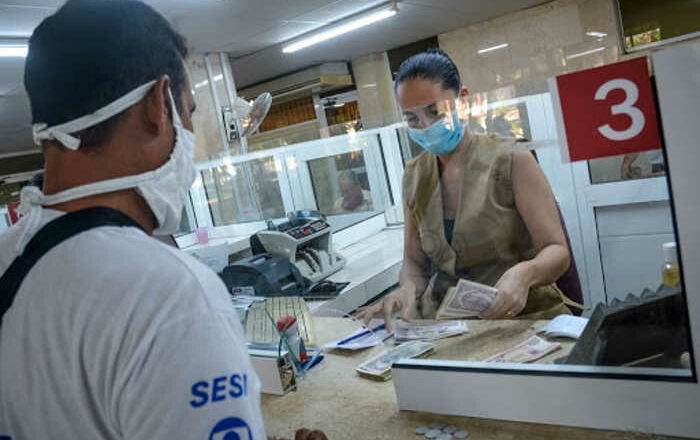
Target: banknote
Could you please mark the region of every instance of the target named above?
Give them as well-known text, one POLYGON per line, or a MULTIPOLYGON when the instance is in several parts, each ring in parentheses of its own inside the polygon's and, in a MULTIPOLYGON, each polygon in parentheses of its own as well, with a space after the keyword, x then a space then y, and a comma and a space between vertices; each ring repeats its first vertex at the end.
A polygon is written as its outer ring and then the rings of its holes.
POLYGON ((457 285, 453 288, 448 290, 447 294, 443 300, 436 315, 437 320, 477 316, 482 312, 489 308, 489 307, 499 292, 493 287, 478 283, 460 279, 457 285))
POLYGON ((356 369, 359 373, 381 378, 388 379, 391 375, 391 367, 393 363, 401 359, 410 358, 420 356, 434 349, 434 345, 426 342, 416 341, 412 341, 400 345, 393 348, 367 360, 360 364, 356 369))
POLYGON ((416 324, 399 321, 394 326, 394 337, 396 342, 403 342, 413 340, 435 340, 461 334, 468 331, 467 323, 463 321, 451 321, 441 322, 434 324, 416 324))
POLYGON ((558 343, 552 343, 548 342, 543 339, 536 336, 533 336, 522 343, 508 349, 494 356, 487 358, 484 362, 494 362, 523 363, 532 362, 543 357, 560 348, 562 346, 558 343))

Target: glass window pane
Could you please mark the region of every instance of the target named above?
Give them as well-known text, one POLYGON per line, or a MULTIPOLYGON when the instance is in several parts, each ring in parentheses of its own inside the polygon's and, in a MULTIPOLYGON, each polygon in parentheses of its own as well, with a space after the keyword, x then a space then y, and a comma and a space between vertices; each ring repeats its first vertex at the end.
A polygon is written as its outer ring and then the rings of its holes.
POLYGON ((220 109, 216 108, 212 95, 204 60, 203 56, 195 56, 190 59, 190 69, 197 107, 192 117, 192 121, 194 128, 196 145, 194 155, 197 162, 204 161, 221 156, 225 151, 218 121, 221 113, 220 109))
POLYGON ((613 156, 588 161, 590 174, 591 183, 595 184, 625 180, 639 179, 662 176, 666 174, 666 166, 664 160, 663 153, 660 149, 637 153, 633 153, 625 155, 613 156))
POLYGON ((697 1, 679 0, 620 0, 619 4, 626 49, 630 49, 644 45, 700 32, 700 6, 697 1))
POLYGON ((272 218, 279 218, 284 216, 284 209, 275 161, 273 157, 269 157, 236 164, 228 164, 215 167, 202 171, 203 182, 213 221, 215 226, 219 226, 245 222, 257 221, 272 218))
POLYGON ((319 210, 326 215, 343 214, 375 211, 364 156, 360 149, 349 153, 312 160, 308 162, 309 171, 311 176, 315 199, 319 210))
MULTIPOLYGON (((589 161, 592 182, 601 183, 630 179, 620 190, 600 191, 574 171, 579 164, 563 163, 553 130, 556 124, 548 110, 549 94, 518 96, 515 88, 505 88, 469 96, 471 150, 458 151, 440 170, 441 180, 428 196, 404 195, 404 201, 418 211, 416 203, 425 203, 419 223, 413 258, 404 258, 404 262, 421 261, 424 266, 408 268, 419 291, 417 318, 407 325, 443 325, 443 332, 460 331, 455 320, 468 319, 469 331, 463 335, 438 341, 432 359, 502 362, 526 362, 618 366, 648 366, 689 369, 688 340, 679 258, 674 246, 676 239, 670 202, 662 199, 668 184, 662 179, 640 179, 666 175, 662 149, 589 161), (544 249, 553 246, 536 237, 546 229, 546 235, 566 238, 559 246, 568 254, 567 268, 543 285, 527 286, 517 273, 523 265, 540 257, 544 249), (579 343, 539 332, 556 316, 583 313, 589 324, 579 343), (524 192, 512 177, 515 168, 529 162, 518 149, 536 147, 536 159, 547 180, 547 187, 531 190, 538 183, 531 181, 524 192), (506 289, 511 294, 525 294, 525 308, 489 310, 506 289), (468 172, 449 173, 454 160, 470 157, 468 172), (663 321, 663 337, 656 339, 657 317, 663 321), (527 212, 523 203, 537 204, 537 212, 527 212), (634 334, 645 342, 631 345, 634 334), (599 340, 611 341, 611 346, 600 346, 599 340), (584 312, 578 304, 584 303, 590 308, 584 312), (576 180, 572 189, 570 175, 576 180), (502 137, 482 136, 495 133, 502 137)), ((424 150, 411 139, 406 128, 400 128, 398 136, 404 161, 421 154, 424 150)), ((400 330, 405 335, 440 333, 439 328, 419 329, 400 330)), ((430 170, 428 163, 421 169, 430 170)))

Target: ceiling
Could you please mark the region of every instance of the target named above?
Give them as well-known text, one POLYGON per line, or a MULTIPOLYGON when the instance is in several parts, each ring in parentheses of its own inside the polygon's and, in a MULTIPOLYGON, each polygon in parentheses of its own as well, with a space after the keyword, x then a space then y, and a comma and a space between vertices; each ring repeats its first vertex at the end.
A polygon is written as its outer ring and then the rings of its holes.
MULTIPOLYGON (((539 4, 542 0, 407 0, 398 2, 399 14, 376 24, 292 54, 282 54, 280 44, 337 20, 385 3, 387 0, 144 0, 166 16, 187 39, 194 52, 222 51, 231 54, 233 72, 237 86, 242 87, 325 61, 349 60, 360 55, 386 50, 476 22, 539 4)), ((35 148, 31 140, 30 109, 22 84, 23 58, 0 58, 0 155, 15 152, 28 152, 35 148)), ((28 38, 36 26, 46 17, 55 12, 64 0, 0 0, 0 38, 28 38)))

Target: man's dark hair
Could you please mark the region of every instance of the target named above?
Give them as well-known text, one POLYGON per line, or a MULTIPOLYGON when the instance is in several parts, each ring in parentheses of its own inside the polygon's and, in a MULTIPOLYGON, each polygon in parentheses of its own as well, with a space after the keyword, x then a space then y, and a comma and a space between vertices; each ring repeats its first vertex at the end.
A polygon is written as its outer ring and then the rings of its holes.
POLYGON ((453 90, 459 95, 462 86, 460 76, 457 68, 455 64, 447 54, 441 50, 436 48, 432 48, 425 52, 414 55, 402 62, 396 74, 395 87, 398 87, 403 81, 413 79, 421 78, 440 83, 445 90, 453 90))
MULTIPOLYGON (((29 52, 26 60, 24 82, 30 100, 34 123, 45 123, 51 126, 67 122, 95 111, 141 85, 164 75, 168 75, 177 108, 182 112, 181 93, 186 81, 184 62, 188 52, 184 38, 174 31, 166 19, 148 5, 136 0, 69 0, 58 12, 44 20, 35 30, 29 41, 29 52)), ((80 132, 81 145, 94 146, 104 143, 119 122, 122 113, 80 132)))

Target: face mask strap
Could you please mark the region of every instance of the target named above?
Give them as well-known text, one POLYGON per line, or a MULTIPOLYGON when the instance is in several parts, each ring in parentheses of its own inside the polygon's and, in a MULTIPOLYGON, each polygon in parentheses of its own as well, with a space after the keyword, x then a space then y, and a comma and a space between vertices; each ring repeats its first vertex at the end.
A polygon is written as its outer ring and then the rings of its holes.
POLYGON ((153 80, 140 86, 107 105, 90 114, 86 115, 65 123, 49 127, 44 123, 38 123, 33 125, 33 135, 35 144, 41 146, 41 140, 57 140, 67 148, 74 150, 78 149, 80 145, 80 139, 73 136, 69 133, 74 133, 96 125, 122 112, 140 101, 145 97, 156 82, 157 81, 153 80))

